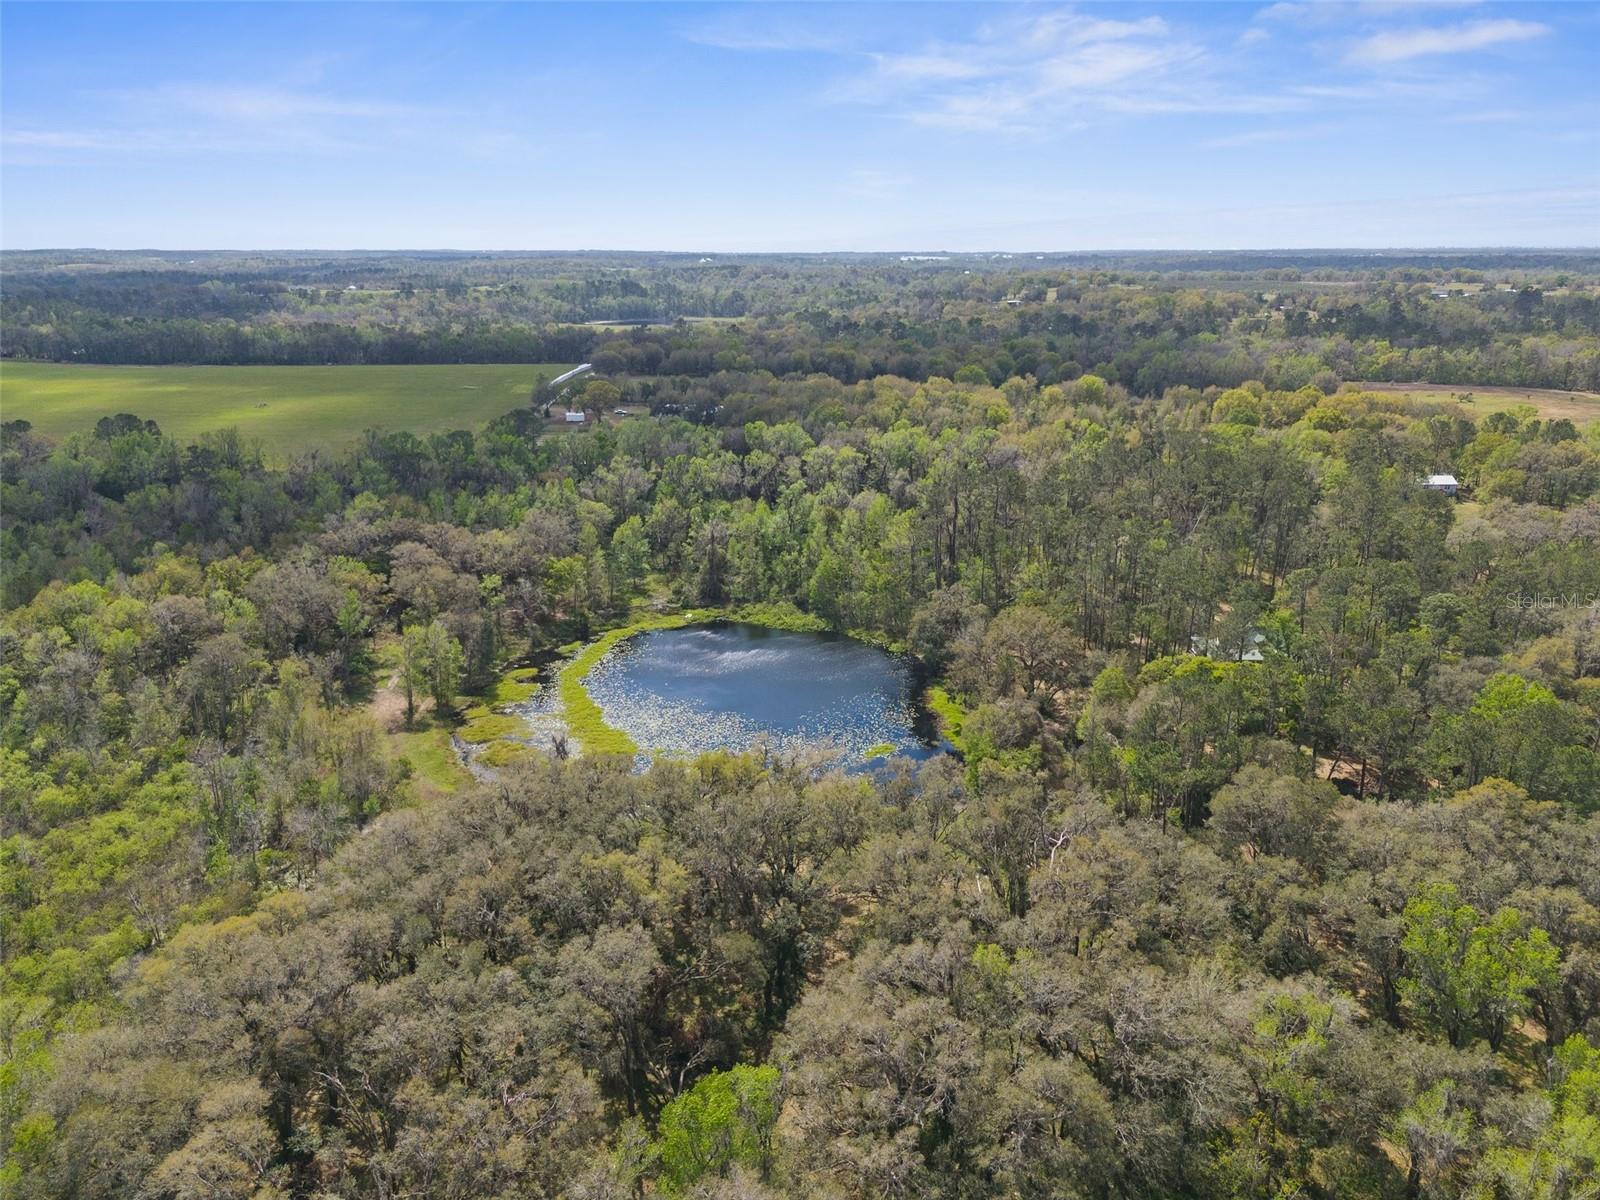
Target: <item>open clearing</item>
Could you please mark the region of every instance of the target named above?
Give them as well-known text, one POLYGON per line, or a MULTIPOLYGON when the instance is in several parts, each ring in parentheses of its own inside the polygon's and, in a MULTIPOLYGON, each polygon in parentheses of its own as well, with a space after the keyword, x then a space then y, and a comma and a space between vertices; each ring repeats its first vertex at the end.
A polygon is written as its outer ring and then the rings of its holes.
POLYGON ((1475 417, 1521 405, 1532 405, 1544 419, 1569 419, 1579 426, 1600 419, 1600 393, 1532 388, 1461 385, 1438 385, 1426 383, 1357 383, 1363 391, 1405 394, 1419 401, 1449 404, 1471 396, 1465 405, 1475 417))
POLYGON ((476 429, 493 418, 526 403, 536 380, 554 378, 573 364, 499 364, 360 366, 116 366, 7 362, 0 366, 0 418, 28 420, 38 432, 56 438, 91 429, 99 418, 125 411, 158 422, 163 432, 183 440, 232 425, 246 438, 258 439, 271 455, 287 455, 310 448, 338 449, 369 428, 410 431, 420 435, 454 429, 476 429))

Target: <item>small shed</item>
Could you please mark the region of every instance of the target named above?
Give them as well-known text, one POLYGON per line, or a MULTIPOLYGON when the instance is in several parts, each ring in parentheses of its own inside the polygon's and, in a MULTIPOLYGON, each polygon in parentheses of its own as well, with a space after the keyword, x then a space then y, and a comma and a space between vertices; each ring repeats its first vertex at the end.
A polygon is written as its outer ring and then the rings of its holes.
POLYGON ((1452 497, 1457 496, 1459 489, 1459 482, 1453 474, 1430 474, 1423 482, 1423 487, 1428 490, 1437 491, 1452 497))
POLYGON ((585 423, 586 419, 586 413, 581 410, 572 410, 568 409, 565 414, 565 419, 567 423, 580 424, 585 423))

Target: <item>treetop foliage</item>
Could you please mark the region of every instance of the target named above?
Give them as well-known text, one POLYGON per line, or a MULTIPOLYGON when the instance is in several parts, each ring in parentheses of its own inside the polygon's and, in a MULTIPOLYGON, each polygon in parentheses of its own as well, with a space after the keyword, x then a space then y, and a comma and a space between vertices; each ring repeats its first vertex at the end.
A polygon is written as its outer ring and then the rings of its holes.
MULTIPOLYGON (((1585 1197, 1600 1165, 1600 429, 1517 409, 1484 417, 1328 379, 1322 334, 1252 341, 1262 289, 1290 306, 1267 319, 1415 321, 1437 262, 1388 265, 1353 289, 1311 288, 1345 263, 1138 266, 1057 261, 1007 274, 833 262, 635 263, 602 288, 590 262, 348 259, 198 266, 220 289, 140 268, 62 274, 37 261, 5 301, 31 340, 49 309, 159 353, 173 321, 289 339, 366 303, 439 338, 460 324, 432 316, 499 304, 522 337, 534 304, 565 320, 659 303, 744 305, 725 328, 574 332, 627 354, 734 353, 663 382, 611 365, 606 384, 655 413, 558 433, 521 410, 474 432, 385 433, 276 463, 228 430, 182 445, 133 413, 55 443, 13 422, 0 442, 0 940, 0 1189, 16 1197, 683 1196, 722 1197, 1585 1197), (636 771, 624 756, 519 754, 462 767, 455 745, 514 719, 496 706, 551 686, 556 650, 689 608, 777 613, 914 654, 956 755, 849 776, 781 756, 720 754, 636 771), (1143 373, 1159 356, 1094 347, 1176 338, 1175 381, 1143 373), (1214 335, 1228 378, 1191 374, 1214 335), (1436 472, 1461 480, 1458 498, 1422 486, 1436 472), (913 344, 902 370, 873 356, 913 344)), ((1533 262, 1502 266, 1521 290, 1432 301, 1438 323, 1486 313, 1479 337, 1411 324, 1406 358, 1533 353, 1543 338, 1592 339, 1590 293, 1533 262)))

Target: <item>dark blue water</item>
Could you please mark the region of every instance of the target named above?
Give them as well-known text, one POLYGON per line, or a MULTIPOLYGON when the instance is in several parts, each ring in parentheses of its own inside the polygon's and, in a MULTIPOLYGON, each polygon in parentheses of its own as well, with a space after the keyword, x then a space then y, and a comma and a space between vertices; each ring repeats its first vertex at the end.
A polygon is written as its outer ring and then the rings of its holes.
POLYGON ((910 661, 866 643, 838 635, 783 632, 745 624, 720 622, 708 625, 646 632, 626 640, 590 671, 585 685, 609 724, 626 731, 643 752, 690 755, 717 750, 742 750, 763 742, 779 753, 820 749, 846 766, 879 765, 885 760, 866 758, 870 749, 889 744, 897 755, 921 760, 942 750, 931 720, 919 704, 920 683, 910 661))

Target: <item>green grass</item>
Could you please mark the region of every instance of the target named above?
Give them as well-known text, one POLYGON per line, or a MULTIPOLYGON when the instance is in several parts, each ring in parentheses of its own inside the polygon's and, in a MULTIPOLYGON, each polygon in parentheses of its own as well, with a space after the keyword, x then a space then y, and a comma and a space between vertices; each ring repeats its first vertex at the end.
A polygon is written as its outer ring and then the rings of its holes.
POLYGON ((472 782, 470 773, 460 764, 446 728, 439 726, 420 730, 395 732, 387 735, 391 753, 408 761, 416 778, 440 792, 451 793, 472 782))
POLYGON ((537 377, 552 378, 568 368, 566 364, 505 365, 491 364, 378 366, 208 366, 144 367, 8 362, 0 366, 0 418, 28 420, 38 432, 56 438, 92 430, 98 418, 126 411, 157 422, 165 433, 184 441, 231 425, 247 439, 258 439, 270 455, 285 456, 313 447, 338 448, 369 428, 425 434, 455 429, 476 429, 495 417, 524 404, 537 377))
POLYGON ((927 688, 925 698, 928 707, 938 719, 944 736, 959 750, 963 750, 962 728, 966 715, 966 708, 942 687, 934 685, 927 688))
POLYGON ((480 703, 461 706, 461 723, 455 732, 463 742, 484 748, 478 760, 490 766, 502 766, 516 758, 524 757, 528 747, 519 735, 526 734, 526 725, 520 717, 504 711, 506 707, 529 699, 539 691, 541 686, 536 680, 540 670, 536 666, 510 669, 500 676, 480 703))
POLYGON ((478 706, 465 714, 468 719, 457 731, 458 736, 465 742, 476 745, 511 736, 523 730, 524 724, 517 716, 493 712, 482 706, 478 706))
POLYGON ((536 681, 539 671, 535 666, 509 670, 497 681, 487 704, 492 708, 504 705, 518 703, 530 699, 539 692, 540 686, 536 681))
POLYGON ((477 760, 484 765, 495 768, 502 768, 517 762, 530 761, 540 757, 537 751, 525 743, 508 740, 500 740, 493 743, 485 748, 477 760))
POLYGON ((889 743, 879 743, 868 748, 865 757, 869 760, 891 756, 896 752, 897 747, 889 743))

